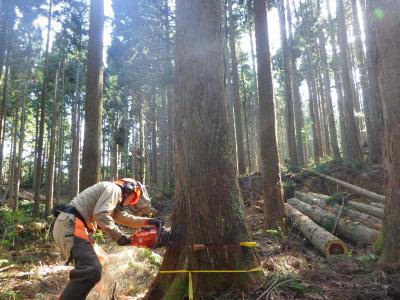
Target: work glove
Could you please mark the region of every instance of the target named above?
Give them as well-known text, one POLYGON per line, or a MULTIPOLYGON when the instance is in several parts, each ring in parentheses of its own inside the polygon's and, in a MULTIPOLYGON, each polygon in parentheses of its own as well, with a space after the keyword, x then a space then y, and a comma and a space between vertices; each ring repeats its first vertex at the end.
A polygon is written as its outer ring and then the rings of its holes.
POLYGON ((130 245, 131 241, 130 238, 124 235, 125 236, 123 236, 117 240, 117 244, 120 246, 123 246, 130 245))
POLYGON ((159 228, 163 226, 165 224, 164 220, 158 217, 150 219, 148 221, 149 226, 150 225, 154 225, 159 228))

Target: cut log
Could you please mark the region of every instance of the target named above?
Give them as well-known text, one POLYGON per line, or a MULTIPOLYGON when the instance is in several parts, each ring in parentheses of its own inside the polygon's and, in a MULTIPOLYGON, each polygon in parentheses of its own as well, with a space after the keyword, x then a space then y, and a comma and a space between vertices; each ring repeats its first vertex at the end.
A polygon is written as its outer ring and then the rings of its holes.
MULTIPOLYGON (((378 234, 378 231, 361 224, 358 222, 352 222, 350 219, 340 218, 337 225, 336 230, 339 235, 355 243, 360 244, 372 244, 375 240, 378 234)), ((333 229, 337 219, 337 217, 334 213, 325 211, 320 207, 315 205, 313 206, 300 200, 296 198, 292 198, 287 200, 288 203, 298 210, 304 214, 308 216, 315 222, 329 231, 333 229)))
MULTIPOLYGON (((352 209, 346 205, 345 205, 342 210, 341 216, 349 219, 354 222, 358 222, 368 227, 378 230, 382 229, 382 220, 371 215, 366 213, 361 212, 357 210, 352 209)), ((326 200, 330 198, 325 195, 313 193, 305 193, 296 191, 294 196, 298 199, 311 205, 316 205, 329 212, 333 212, 337 217, 342 206, 338 204, 327 205, 326 200)))
POLYGON ((354 192, 365 196, 371 199, 373 199, 382 203, 385 203, 385 196, 377 194, 354 185, 348 183, 330 176, 316 172, 312 172, 314 173, 320 177, 329 181, 337 184, 354 192))
POLYGON ((384 215, 384 210, 385 209, 376 207, 362 203, 354 201, 348 201, 348 204, 353 208, 359 211, 366 213, 370 215, 378 218, 383 219, 384 215))
POLYGON ((342 241, 314 222, 307 216, 306 216, 296 209, 285 202, 284 207, 285 213, 288 218, 293 224, 297 226, 302 234, 310 241, 312 245, 324 255, 328 257, 328 256, 347 253, 348 249, 346 244, 342 241))
POLYGON ((370 200, 369 205, 379 208, 384 209, 385 207, 385 205, 381 203, 371 201, 370 200))

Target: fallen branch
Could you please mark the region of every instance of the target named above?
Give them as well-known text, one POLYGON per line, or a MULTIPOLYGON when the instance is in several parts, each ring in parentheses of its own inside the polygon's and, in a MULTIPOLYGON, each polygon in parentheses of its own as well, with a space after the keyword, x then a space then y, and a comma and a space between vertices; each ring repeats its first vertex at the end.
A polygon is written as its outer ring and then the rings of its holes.
POLYGON ((370 198, 380 202, 385 203, 385 196, 381 195, 375 193, 359 187, 348 183, 330 176, 316 172, 312 172, 314 173, 320 177, 327 180, 337 184, 348 189, 352 190, 352 191, 370 198))
POLYGON ((297 226, 302 234, 310 241, 312 245, 324 255, 327 256, 339 254, 343 254, 347 252, 347 245, 342 241, 314 222, 307 216, 306 216, 296 209, 289 204, 285 203, 284 208, 286 216, 297 226))

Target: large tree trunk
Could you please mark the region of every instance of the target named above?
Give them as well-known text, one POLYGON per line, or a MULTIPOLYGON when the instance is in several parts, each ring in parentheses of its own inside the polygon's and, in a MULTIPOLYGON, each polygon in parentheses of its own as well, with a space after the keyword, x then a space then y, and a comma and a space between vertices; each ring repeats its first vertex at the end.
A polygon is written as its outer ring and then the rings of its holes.
POLYGON ((281 225, 284 215, 279 164, 279 159, 276 138, 274 103, 270 56, 266 4, 264 0, 255 0, 255 24, 258 71, 259 103, 259 108, 260 140, 262 168, 264 175, 264 198, 265 216, 264 223, 266 228, 274 228, 281 225))
POLYGON ((44 62, 44 74, 43 78, 41 98, 40 103, 40 112, 39 135, 37 140, 36 151, 35 171, 34 188, 34 195, 33 216, 37 217, 39 213, 40 197, 40 190, 42 174, 42 167, 43 145, 44 135, 46 102, 48 85, 48 61, 50 41, 50 36, 52 17, 52 12, 53 0, 49 0, 48 20, 46 46, 44 62))
POLYGON ((303 117, 301 99, 299 88, 300 84, 299 79, 299 74, 297 70, 296 63, 296 58, 293 52, 294 48, 294 43, 292 31, 292 25, 291 12, 289 0, 287 0, 286 4, 287 16, 288 29, 289 37, 288 43, 290 60, 290 74, 292 81, 292 87, 293 103, 296 134, 296 140, 297 162, 299 167, 304 166, 304 153, 303 148, 304 144, 303 137, 303 117))
POLYGON ((90 18, 89 41, 88 52, 87 73, 87 87, 85 117, 85 125, 84 140, 82 162, 82 171, 81 190, 82 190, 96 183, 100 180, 100 160, 101 132, 103 104, 103 42, 104 20, 104 0, 90 0, 90 18))
MULTIPOLYGON (((176 85, 176 114, 174 166, 175 178, 175 207, 171 234, 172 244, 168 247, 160 271, 177 270, 248 270, 256 265, 252 251, 239 247, 237 244, 250 238, 244 223, 243 209, 237 188, 236 175, 231 148, 229 144, 226 101, 223 35, 222 28, 222 1, 177 0, 176 5, 176 42, 177 46, 176 59, 177 80, 176 85), (196 252, 191 248, 192 244, 208 244, 207 250, 196 252)), ((253 288, 257 273, 213 273, 201 274, 193 273, 194 295, 200 298, 211 292, 222 291, 232 286, 240 288, 253 288)), ((171 274, 159 274, 146 296, 146 299, 181 299, 187 295, 187 274, 173 273, 171 274)))
POLYGON ((232 68, 232 73, 233 95, 232 93, 233 101, 235 124, 236 142, 238 169, 239 174, 245 174, 246 169, 245 168, 244 147, 243 130, 241 113, 240 104, 239 81, 238 68, 236 52, 235 24, 233 17, 232 6, 232 0, 228 0, 229 22, 229 45, 231 58, 232 68))
POLYGON ((359 244, 372 244, 375 240, 378 234, 378 231, 352 221, 341 218, 337 221, 337 216, 336 214, 326 211, 318 206, 313 206, 300 200, 296 198, 290 198, 287 202, 292 206, 304 214, 310 217, 314 221, 326 229, 330 231, 334 228, 336 221, 337 223, 336 228, 336 232, 341 236, 349 240, 359 244))
POLYGON ((289 49, 287 41, 286 25, 285 8, 285 0, 279 0, 279 4, 278 8, 280 25, 280 34, 281 40, 282 56, 284 71, 284 77, 285 105, 285 114, 286 134, 289 153, 290 163, 293 166, 297 167, 297 157, 296 142, 295 133, 294 114, 293 107, 292 86, 292 82, 290 70, 290 61, 291 61, 289 49))
POLYGON ((383 230, 383 249, 381 258, 381 262, 390 264, 400 262, 400 189, 399 185, 400 177, 400 132, 399 128, 400 120, 400 88, 399 84, 400 78, 400 13, 400 2, 396 0, 376 0, 373 7, 374 15, 373 23, 376 28, 375 37, 378 53, 378 68, 379 90, 382 102, 384 125, 384 156, 385 186, 386 203, 383 230))
POLYGON ((346 136, 347 154, 345 151, 343 159, 347 162, 359 162, 362 158, 359 140, 359 133, 356 124, 354 112, 353 95, 351 86, 350 69, 349 71, 347 44, 348 46, 347 31, 345 21, 343 0, 337 0, 337 18, 338 22, 337 26, 338 34, 338 39, 340 50, 340 63, 342 80, 344 91, 344 112, 346 132, 346 136))
POLYGON ((60 65, 56 73, 55 78, 54 97, 52 105, 52 112, 50 130, 50 147, 49 151, 47 167, 46 186, 46 191, 45 214, 46 219, 49 215, 53 205, 54 183, 54 179, 55 167, 54 169, 55 161, 56 137, 56 129, 58 109, 58 104, 57 106, 58 98, 57 100, 58 94, 58 80, 60 65))
POLYGON ((303 214, 289 204, 285 203, 284 207, 286 216, 290 219, 295 226, 299 228, 300 232, 310 241, 312 245, 324 255, 328 257, 328 256, 338 254, 346 254, 348 250, 346 244, 326 230, 322 228, 315 223, 308 217, 303 214))

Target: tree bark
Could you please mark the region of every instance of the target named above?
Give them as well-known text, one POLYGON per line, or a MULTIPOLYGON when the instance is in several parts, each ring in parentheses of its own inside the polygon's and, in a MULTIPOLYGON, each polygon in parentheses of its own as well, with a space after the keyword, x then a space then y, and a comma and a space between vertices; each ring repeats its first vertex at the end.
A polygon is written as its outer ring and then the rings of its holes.
MULTIPOLYGON (((226 101, 223 34, 222 29, 222 1, 177 0, 176 5, 176 97, 176 124, 174 135, 176 145, 174 154, 175 190, 175 207, 172 220, 178 220, 172 224, 171 238, 174 242, 168 247, 160 270, 222 270, 231 269, 246 270, 255 266, 255 261, 251 251, 237 246, 237 244, 250 238, 245 225, 243 211, 237 188, 236 173, 233 160, 232 150, 229 144, 226 101), (206 251, 193 252, 192 244, 208 244, 206 251)), ((199 298, 204 297, 211 292, 223 291, 232 286, 245 289, 252 288, 259 278, 258 273, 211 273, 203 274, 193 273, 194 295, 199 298)), ((146 299, 181 299, 187 295, 187 274, 159 274, 146 296, 146 299)))
POLYGON ((279 160, 276 137, 273 89, 271 67, 266 6, 265 0, 255 0, 255 21, 256 43, 258 74, 259 100, 259 109, 260 139, 262 169, 264 174, 264 206, 265 210, 264 223, 266 228, 274 228, 281 225, 284 215, 279 164, 279 160))
MULTIPOLYGON (((349 240, 358 244, 372 244, 375 240, 378 234, 378 231, 357 223, 347 220, 343 218, 339 218, 336 229, 336 232, 341 236, 349 240)), ((335 224, 337 220, 337 216, 333 213, 328 212, 324 210, 318 206, 313 206, 302 201, 296 198, 290 198, 287 202, 292 206, 304 214, 310 217, 313 221, 330 231, 333 229, 335 224)))
POLYGON ((90 0, 90 17, 89 40, 88 52, 87 73, 87 84, 85 118, 85 126, 82 162, 82 171, 81 190, 82 190, 96 183, 100 180, 100 158, 101 132, 103 104, 103 42, 104 20, 104 0, 90 0))
POLYGON ((375 217, 383 219, 384 215, 384 208, 380 208, 376 207, 366 204, 354 201, 349 201, 348 204, 353 208, 357 210, 368 214, 375 217))
POLYGON ((292 81, 290 71, 290 63, 291 59, 287 39, 286 27, 285 6, 285 0, 279 0, 279 5, 278 9, 280 25, 280 32, 282 52, 282 57, 284 69, 284 77, 285 105, 285 117, 287 143, 289 151, 290 164, 295 167, 297 167, 297 160, 296 139, 295 134, 294 113, 293 108, 292 85, 292 81))
POLYGON ((351 84, 350 72, 348 62, 349 61, 347 49, 348 42, 347 35, 347 30, 345 22, 344 9, 343 0, 337 0, 337 18, 338 22, 337 26, 338 34, 338 39, 340 51, 340 63, 342 79, 344 91, 344 113, 346 132, 346 137, 347 153, 343 156, 345 162, 348 163, 361 161, 362 158, 359 140, 359 133, 356 125, 354 113, 353 96, 351 84))
POLYGON ((239 174, 246 174, 245 164, 244 151, 244 146, 243 129, 240 105, 239 80, 238 68, 236 52, 235 24, 233 17, 232 6, 232 0, 228 0, 229 24, 229 44, 231 60, 232 68, 232 78, 233 92, 232 96, 233 98, 234 116, 235 122, 236 144, 237 153, 238 169, 239 174))
POLYGON ((299 228, 300 232, 311 242, 311 244, 325 256, 327 257, 333 255, 342 254, 346 254, 348 251, 347 245, 342 241, 315 223, 308 217, 303 214, 289 204, 285 203, 284 207, 286 216, 290 219, 295 226, 299 228))
POLYGON ((48 61, 50 41, 50 35, 52 19, 52 12, 53 0, 49 0, 48 20, 47 29, 46 47, 44 61, 44 74, 43 78, 41 98, 40 103, 40 113, 39 134, 36 147, 35 177, 34 182, 34 195, 33 216, 37 218, 39 214, 40 196, 40 190, 42 174, 42 165, 43 147, 45 120, 45 113, 48 84, 48 61))
POLYGON ((380 259, 382 263, 387 264, 400 263, 400 189, 399 185, 400 173, 400 130, 399 126, 400 122, 399 118, 400 114, 400 88, 399 84, 400 78, 400 54, 399 50, 400 44, 400 13, 400 2, 395 0, 375 0, 372 7, 374 13, 373 24, 375 28, 375 38, 378 56, 378 78, 379 90, 382 102, 384 126, 384 157, 385 189, 386 203, 383 227, 382 231, 383 235, 383 244, 382 255, 380 259))

